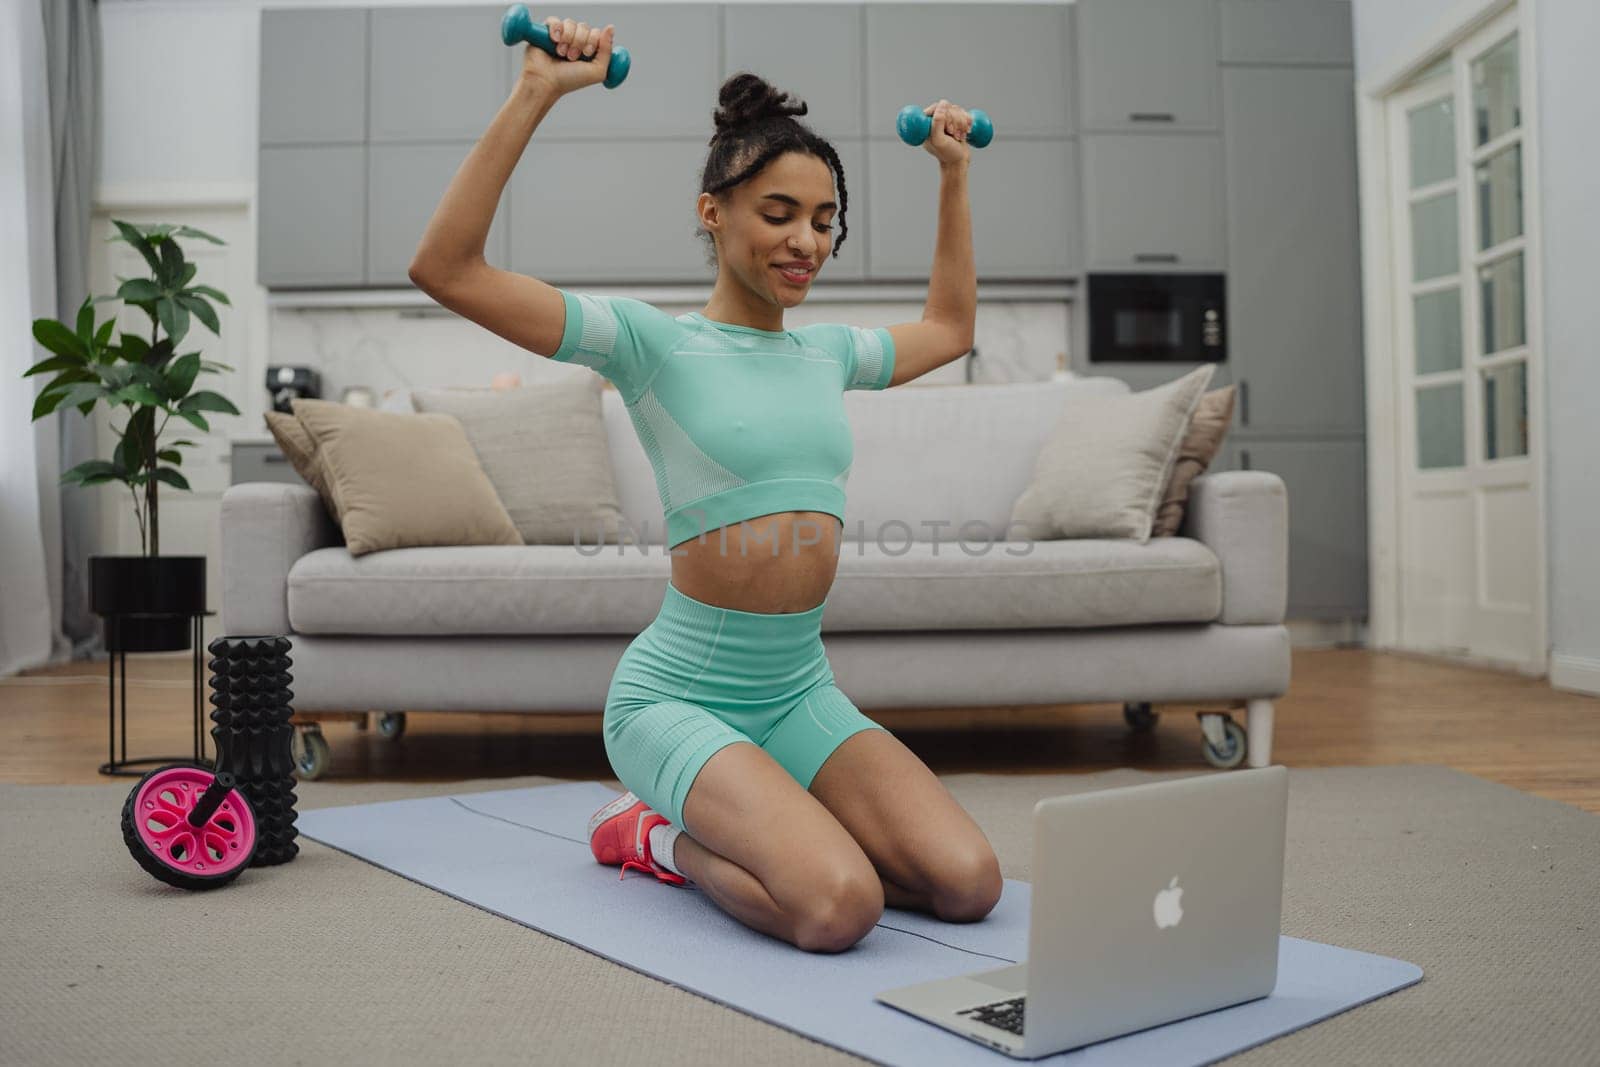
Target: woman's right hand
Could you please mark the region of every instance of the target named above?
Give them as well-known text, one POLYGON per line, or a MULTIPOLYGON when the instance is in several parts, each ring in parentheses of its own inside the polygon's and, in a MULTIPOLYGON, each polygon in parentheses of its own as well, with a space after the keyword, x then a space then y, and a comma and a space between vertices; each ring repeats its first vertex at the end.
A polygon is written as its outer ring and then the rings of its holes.
POLYGON ((574 20, 549 16, 544 20, 559 57, 553 57, 531 43, 525 45, 523 77, 544 84, 558 94, 564 94, 585 86, 602 82, 608 70, 615 34, 615 26, 607 24, 602 30, 574 20))

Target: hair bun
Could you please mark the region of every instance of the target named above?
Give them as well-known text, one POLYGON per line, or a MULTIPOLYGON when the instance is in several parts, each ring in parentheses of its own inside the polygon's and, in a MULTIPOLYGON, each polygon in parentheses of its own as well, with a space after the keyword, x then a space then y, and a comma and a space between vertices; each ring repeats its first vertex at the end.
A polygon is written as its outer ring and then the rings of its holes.
POLYGON ((808 114, 808 104, 778 89, 759 76, 745 70, 728 78, 721 87, 719 94, 719 107, 713 115, 717 135, 777 117, 789 117, 808 114))

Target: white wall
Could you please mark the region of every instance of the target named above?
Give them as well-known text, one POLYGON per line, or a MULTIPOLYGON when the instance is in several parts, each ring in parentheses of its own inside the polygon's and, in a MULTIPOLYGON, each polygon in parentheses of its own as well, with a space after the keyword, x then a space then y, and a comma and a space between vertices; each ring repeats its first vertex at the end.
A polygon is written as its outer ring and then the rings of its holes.
MULTIPOLYGON (((1600 321, 1593 313, 1594 294, 1600 290, 1600 195, 1600 144, 1595 143, 1600 124, 1600 5, 1593 0, 1522 0, 1523 19, 1532 18, 1537 102, 1542 231, 1538 234, 1543 276, 1548 467, 1546 524, 1553 682, 1600 693, 1600 497, 1592 470, 1600 454, 1600 424, 1592 415, 1600 401, 1600 321)), ((1484 8, 1484 0, 1353 0, 1357 84, 1367 86, 1397 73, 1452 28, 1463 26, 1484 8)))
POLYGON ((1552 641, 1556 658, 1551 675, 1557 683, 1600 693, 1600 483, 1594 469, 1600 450, 1600 326, 1594 303, 1600 287, 1600 78, 1600 5, 1593 0, 1537 0, 1534 9, 1539 58, 1537 77, 1541 116, 1540 147, 1544 301, 1549 434, 1549 545, 1552 641))

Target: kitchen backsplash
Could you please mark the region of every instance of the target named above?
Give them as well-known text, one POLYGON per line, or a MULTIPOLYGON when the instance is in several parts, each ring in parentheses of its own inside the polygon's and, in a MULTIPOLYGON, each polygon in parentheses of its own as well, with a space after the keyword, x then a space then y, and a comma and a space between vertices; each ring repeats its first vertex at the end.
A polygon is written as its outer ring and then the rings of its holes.
MULTIPOLYGON (((324 398, 337 400, 351 385, 371 388, 379 401, 388 390, 458 386, 488 386, 497 374, 513 372, 529 383, 588 371, 539 357, 440 308, 270 308, 268 323, 268 363, 312 366, 320 371, 324 398)), ((982 303, 976 321, 976 359, 971 359, 971 381, 984 383, 1047 380, 1070 363, 1071 305, 1068 301, 1016 302, 982 303)), ((823 321, 873 327, 920 320, 922 304, 817 302, 789 310, 784 319, 789 328, 823 321)), ((918 379, 916 385, 959 385, 969 380, 966 357, 918 379)), ((703 302, 656 305, 673 316, 703 308, 703 302)))

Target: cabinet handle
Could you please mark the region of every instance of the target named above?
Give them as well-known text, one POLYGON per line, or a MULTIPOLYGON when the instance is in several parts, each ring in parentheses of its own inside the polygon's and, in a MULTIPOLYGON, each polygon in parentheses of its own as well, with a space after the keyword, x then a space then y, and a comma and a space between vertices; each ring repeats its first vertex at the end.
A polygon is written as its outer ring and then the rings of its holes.
POLYGON ((1246 471, 1251 470, 1251 462, 1249 449, 1241 450, 1240 457, 1241 469, 1246 471))
POLYGON ((266 464, 283 464, 288 462, 287 457, 281 454, 266 454, 261 457, 262 462, 266 464))
POLYGON ((1171 113, 1152 113, 1130 113, 1129 117, 1130 121, 1139 122, 1149 122, 1170 123, 1175 122, 1175 115, 1171 113))
POLYGON ((1176 263, 1180 261, 1179 255, 1170 253, 1153 254, 1147 253, 1145 254, 1136 254, 1134 258, 1136 262, 1147 263, 1145 262, 1153 263, 1157 262, 1164 263, 1176 263))
POLYGON ((1238 390, 1241 426, 1249 426, 1249 392, 1247 380, 1240 380, 1238 390))

